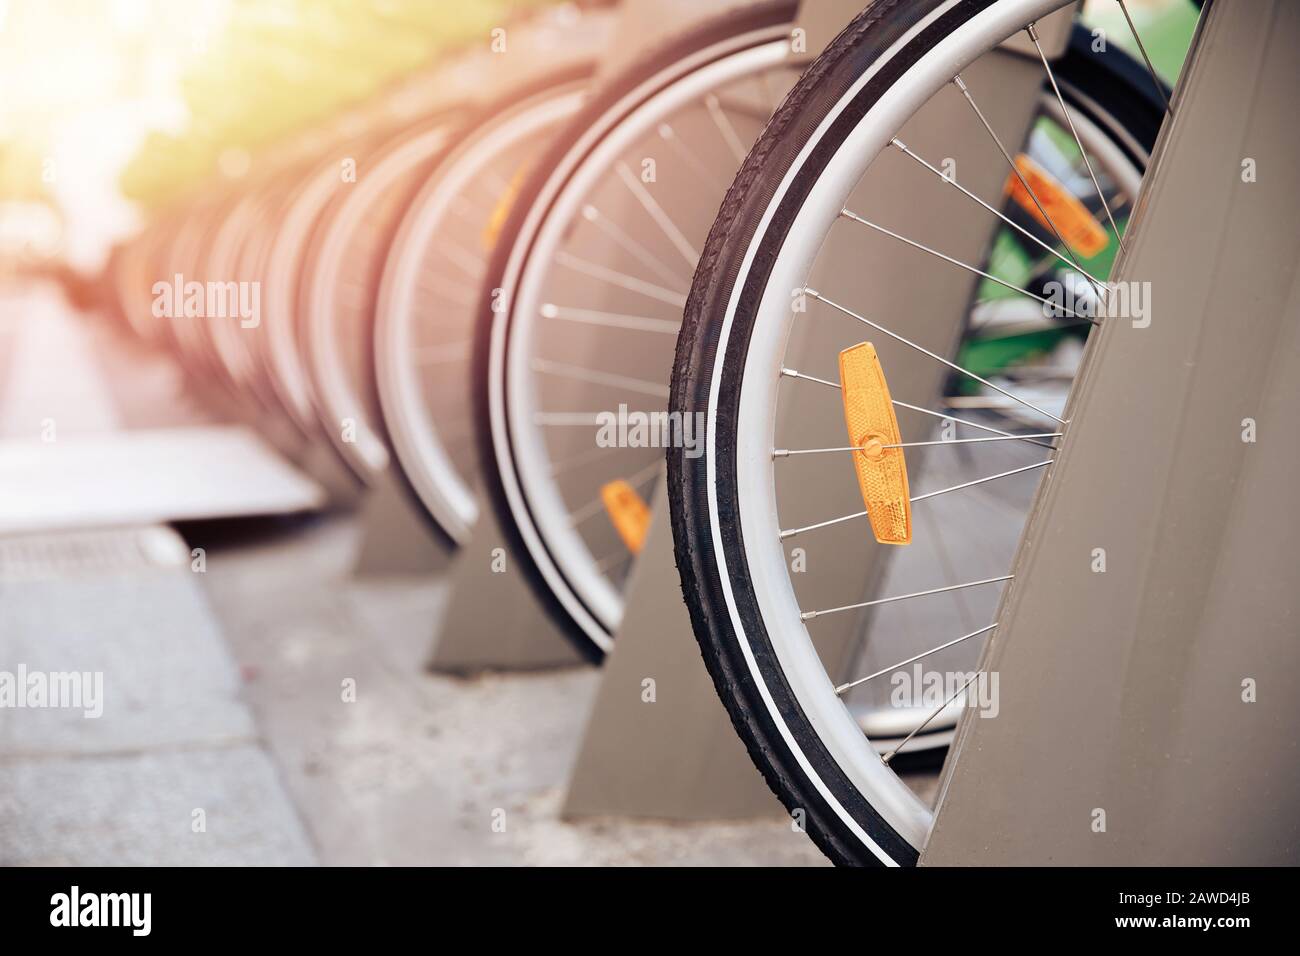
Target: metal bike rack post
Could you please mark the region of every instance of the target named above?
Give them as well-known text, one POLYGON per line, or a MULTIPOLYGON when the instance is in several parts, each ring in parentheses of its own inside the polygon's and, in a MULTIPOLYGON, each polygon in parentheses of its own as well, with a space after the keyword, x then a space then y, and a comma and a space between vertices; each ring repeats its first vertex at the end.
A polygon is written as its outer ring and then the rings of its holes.
POLYGON ((665 483, 661 477, 654 498, 656 508, 650 533, 634 574, 614 652, 608 660, 570 781, 562 813, 567 818, 619 815, 687 820, 738 818, 780 814, 781 808, 750 760, 715 691, 696 645, 675 565, 665 483))
MULTIPOLYGON (((621 815, 684 820, 741 818, 782 812, 748 757, 716 694, 693 637, 673 557, 665 488, 660 482, 652 529, 629 589, 624 622, 616 638, 571 776, 563 815, 570 817, 621 815)), ((900 244, 856 232, 836 235, 818 265, 818 275, 833 273, 883 313, 906 308, 920 339, 938 345, 956 340, 972 288, 966 274, 956 269, 950 283, 929 282, 924 289, 901 289, 901 283, 878 281, 918 267, 918 253, 900 244), (882 289, 896 298, 881 299, 882 289)), ((978 159, 988 147, 985 134, 959 96, 937 98, 900 135, 924 156, 955 156, 962 183, 982 196, 997 197, 1007 169, 978 159)), ((945 190, 920 180, 916 191, 865 183, 853 198, 854 209, 877 211, 887 222, 904 215, 943 231, 944 250, 967 261, 978 261, 995 219, 974 204, 942 206, 943 216, 928 216, 924 205, 929 196, 942 203, 945 190)), ((808 593, 823 606, 834 606, 863 591, 883 569, 882 548, 867 548, 858 529, 806 543, 808 561, 819 568, 808 593)), ((974 86, 1001 91, 989 104, 989 119, 1008 134, 1025 132, 1037 102, 1042 66, 1016 55, 978 64, 967 75, 974 86)), ((834 357, 844 344, 843 327, 828 315, 800 325, 790 355, 814 363, 800 368, 812 374, 835 378, 834 357)), ((812 445, 843 445, 843 416, 816 391, 794 392, 788 411, 804 426, 802 438, 812 445)), ((915 354, 901 357, 890 378, 909 381, 909 397, 921 404, 941 394, 943 376, 936 362, 915 354)), ((829 620, 817 639, 824 660, 848 666, 862 622, 851 614, 829 620)), ((808 496, 824 515, 860 509, 861 498, 844 497, 845 484, 813 472, 808 496)), ((904 430, 924 427, 918 416, 904 419, 904 430)), ((900 175, 910 174, 901 158, 900 175)))
POLYGON ((398 465, 390 463, 389 467, 375 477, 375 484, 366 493, 360 505, 361 541, 353 571, 356 576, 426 574, 447 570, 451 560, 452 547, 429 526, 427 517, 419 509, 412 496, 393 472, 398 465))
POLYGON ((428 667, 438 672, 465 673, 486 670, 523 670, 580 664, 583 660, 573 645, 553 623, 514 561, 507 540, 490 505, 482 509, 469 543, 456 554, 450 573, 450 597, 446 613, 438 628, 428 667))
POLYGON ((1300 413, 1300 238, 1293 221, 1300 206, 1300 132, 1294 123, 1295 51, 1300 41, 1300 7, 1283 0, 1215 0, 1206 12, 1138 207, 1116 275, 1120 281, 1145 283, 1149 320, 1111 312, 1086 362, 1063 448, 1030 520, 1002 617, 984 663, 999 676, 999 715, 993 720, 966 713, 943 802, 921 862, 934 864, 1293 865, 1299 857, 1300 768, 1293 758, 1300 703, 1293 690, 1300 675, 1300 598, 1294 576, 1300 520, 1294 493, 1300 458, 1295 422, 1300 413))

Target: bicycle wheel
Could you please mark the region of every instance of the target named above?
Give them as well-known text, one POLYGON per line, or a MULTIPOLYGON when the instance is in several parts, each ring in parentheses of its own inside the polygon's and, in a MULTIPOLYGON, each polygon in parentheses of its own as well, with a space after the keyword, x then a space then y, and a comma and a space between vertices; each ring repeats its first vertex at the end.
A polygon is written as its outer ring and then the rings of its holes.
POLYGON ((458 545, 466 542, 479 513, 473 486, 477 465, 470 408, 470 344, 489 252, 520 180, 558 128, 581 108, 591 71, 590 66, 565 69, 510 93, 483 109, 462 141, 438 162, 411 203, 390 246, 379 287, 374 334, 375 386, 382 424, 400 467, 400 474, 436 528, 458 545))
POLYGON ((388 450, 378 431, 371 378, 370 323, 376 287, 394 227, 409 202, 410 196, 451 140, 454 128, 450 116, 429 120, 401 133, 367 159, 365 171, 349 191, 335 199, 323 215, 306 254, 300 289, 302 357, 312 382, 320 426, 359 481, 369 483, 388 466, 388 450))
MULTIPOLYGON (((296 164, 249 187, 220 223, 207 248, 204 259, 204 272, 213 280, 226 282, 249 276, 255 278, 261 273, 244 271, 257 268, 258 256, 273 231, 275 205, 303 173, 296 164)), ((266 414, 287 421, 288 417, 269 377, 264 372, 256 346, 261 327, 260 314, 256 326, 249 320, 229 319, 207 323, 205 331, 221 384, 247 413, 264 424, 266 414)))
POLYGON ((263 318, 258 338, 264 367, 290 420, 305 437, 315 439, 320 431, 311 382, 306 372, 298 346, 298 285, 311 235, 327 205, 349 185, 343 166, 349 159, 355 164, 366 143, 357 142, 320 161, 281 207, 275 218, 276 226, 264 253, 262 276, 263 318))
POLYGON ((556 145, 523 187, 485 281, 476 352, 485 483, 516 558, 544 606, 590 657, 607 652, 623 611, 623 589, 642 535, 646 501, 662 469, 662 447, 601 444, 597 419, 624 410, 663 415, 671 346, 701 241, 730 176, 797 72, 787 61, 789 26, 795 4, 784 2, 751 6, 679 36, 603 87, 557 139, 556 145), (630 514, 617 515, 609 502, 611 489, 630 514))
MULTIPOLYGON (((1112 51, 1085 69, 1077 43, 1054 65, 1030 44, 1034 93, 1055 129, 1020 128, 1030 142, 1014 158, 1001 140, 978 78, 1001 43, 1064 5, 1046 0, 878 0, 867 7, 809 68, 746 161, 710 234, 688 302, 674 369, 671 410, 707 418, 704 456, 669 455, 669 486, 677 560, 695 630, 716 687, 757 765, 788 808, 803 812, 812 839, 837 863, 914 864, 929 833, 933 809, 895 773, 893 757, 933 720, 961 703, 969 682, 934 708, 909 708, 891 746, 881 756, 845 698, 855 690, 933 654, 953 652, 992 631, 1023 517, 1068 418, 1064 408, 1090 318, 1079 305, 1063 308, 1046 292, 1048 275, 1067 277, 1082 301, 1107 295, 1102 281, 1117 249, 1163 112, 1162 92, 1112 51), (878 546, 853 519, 877 517, 879 505, 829 518, 830 499, 866 501, 855 472, 861 459, 887 452, 895 463, 912 454, 927 480, 946 473, 940 442, 982 468, 974 479, 934 481, 935 489, 912 497, 906 485, 891 484, 901 515, 916 505, 916 540, 935 543, 957 518, 926 516, 925 507, 1012 484, 967 510, 999 509, 1004 533, 996 548, 977 532, 959 553, 985 569, 976 575, 954 575, 943 560, 953 549, 878 546), (816 620, 843 612, 860 614, 876 638, 876 611, 977 594, 994 623, 932 641, 920 653, 865 673, 819 649, 816 620), (876 439, 876 449, 846 437, 843 393, 864 394, 858 377, 832 371, 837 351, 872 339, 891 384, 903 438, 876 439), (873 569, 841 606, 808 608, 786 542, 843 534, 839 547, 859 544, 857 565, 873 569), (950 137, 984 144, 983 158, 964 152, 961 179, 943 174, 940 155, 910 139, 927 110, 948 109, 954 98, 966 125, 928 131, 926 145, 950 137), (922 189, 942 189, 951 203, 979 205, 995 234, 953 235, 941 210, 908 218, 907 203, 922 189), (989 332, 1029 319, 1029 334, 1050 336, 1051 349, 1018 344, 1019 357, 989 361, 988 374, 973 377, 967 365, 989 332), (911 256, 904 268, 865 287, 828 267, 846 246, 865 264, 884 254, 911 256), (900 594, 881 590, 900 554, 929 554, 931 585, 900 594), (1067 166, 1051 172, 1025 159, 1040 132, 1060 147, 1067 166), (1013 279, 997 255, 1010 241, 1035 254, 1013 279), (976 454, 1036 449, 1029 463, 998 469, 976 454), (1001 209, 977 197, 1005 183, 1011 199, 1001 209), (1019 384, 1037 368, 1043 388, 1029 401, 1019 384), (800 500, 801 486, 829 487, 839 485, 818 501, 800 500), (962 440, 932 430, 936 419, 961 428, 962 440), (799 355, 800 339, 839 344, 799 355), (939 300, 948 302, 942 325, 930 318, 939 300), (987 249, 982 269, 970 262, 987 249)), ((899 529, 881 527, 876 540, 905 540, 899 529)))

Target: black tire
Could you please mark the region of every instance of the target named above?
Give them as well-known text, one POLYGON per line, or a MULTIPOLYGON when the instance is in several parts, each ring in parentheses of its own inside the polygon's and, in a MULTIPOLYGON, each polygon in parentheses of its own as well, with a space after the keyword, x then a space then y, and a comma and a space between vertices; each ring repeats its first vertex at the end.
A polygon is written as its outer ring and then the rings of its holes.
POLYGON ((495 323, 511 321, 509 311, 498 314, 493 311, 494 290, 504 288, 507 266, 530 214, 556 168, 561 166, 593 128, 616 125, 618 120, 610 113, 632 93, 700 51, 748 33, 791 23, 798 5, 794 0, 768 0, 711 19, 668 40, 596 89, 589 104, 558 134, 548 154, 538 163, 523 185, 495 249, 482 296, 474 347, 475 409, 486 504, 495 511, 513 557, 543 608, 588 660, 599 662, 606 652, 589 637, 556 596, 524 540, 502 482, 501 469, 514 466, 498 460, 494 445, 490 409, 490 343, 495 323))
MULTIPOLYGON (((723 363, 713 434, 716 456, 714 483, 719 517, 719 533, 736 610, 727 603, 716 556, 710 516, 708 458, 668 455, 669 494, 676 555, 686 601, 706 665, 735 726, 769 785, 789 810, 804 812, 807 831, 822 851, 838 865, 883 863, 845 821, 844 813, 872 839, 891 863, 915 864, 919 851, 895 831, 848 779, 817 734, 785 678, 755 601, 737 514, 735 439, 741 375, 724 371, 742 365, 767 280, 794 216, 832 155, 875 102, 930 48, 998 0, 873 0, 817 58, 772 119, 732 185, 704 249, 689 297, 677 350, 671 392, 671 411, 685 415, 709 410, 710 386, 718 363, 723 363), (855 95, 796 172, 755 250, 750 249, 779 187, 822 122, 871 66, 879 70, 855 95), (746 253, 754 253, 753 263, 741 289, 725 354, 720 354, 721 331, 746 253), (787 742, 774 712, 840 809, 832 808, 787 742), (746 662, 731 614, 740 619, 755 665, 746 662), (896 43, 933 13, 938 15, 895 50, 896 43), (757 669, 773 704, 769 707, 754 678, 757 669)), ((1070 103, 1107 128, 1117 120, 1144 149, 1151 149, 1164 114, 1147 72, 1113 47, 1104 57, 1091 54, 1088 33, 1077 28, 1068 53, 1058 64, 1063 89, 1084 92, 1070 103), (1096 115, 1088 100, 1110 115, 1096 115)))

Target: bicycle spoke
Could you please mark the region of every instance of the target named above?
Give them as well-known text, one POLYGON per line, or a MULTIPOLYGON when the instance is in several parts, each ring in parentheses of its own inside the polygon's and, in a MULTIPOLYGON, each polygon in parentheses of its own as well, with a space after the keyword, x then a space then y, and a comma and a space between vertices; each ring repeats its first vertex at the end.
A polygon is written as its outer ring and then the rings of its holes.
POLYGON ((922 730, 973 684, 981 672, 977 671, 951 696, 914 729, 894 748, 882 756, 882 762, 888 765, 894 756, 922 730))
POLYGON ((436 302, 444 299, 461 306, 472 309, 477 308, 479 301, 475 292, 453 280, 427 276, 423 276, 415 286, 421 292, 428 293, 436 302))
MULTIPOLYGON (((1027 443, 1054 450, 1053 444, 1024 436, 1020 436, 986 425, 938 412, 898 400, 892 400, 893 405, 932 417, 1003 436, 1017 439, 1027 443)), ((840 384, 783 367, 780 374, 785 377, 809 381, 838 390, 840 384)))
POLYGON ((1154 67, 1140 36, 1123 0, 1117 0, 1126 20, 1131 33, 1139 49, 1153 84, 1165 107, 1166 113, 1172 117, 1172 110, 1171 105, 1165 93, 1164 87, 1154 67))
MULTIPOLYGON (((1002 286, 1038 301, 1053 308, 1060 309, 1059 305, 1022 287, 1013 284, 916 241, 908 238, 870 221, 847 209, 842 209, 840 215, 853 221, 866 226, 940 259, 1002 286)), ((1063 310, 1073 318, 1085 320, 1099 325, 1098 320, 1078 315, 1070 310, 1063 310)))
POLYGON ((1067 108, 1050 65, 1040 45, 1035 25, 1031 23, 1025 28, 1038 53, 1065 119, 1086 166, 1089 174, 1121 249, 1126 250, 1122 235, 1117 225, 1089 158, 1076 129, 1072 118, 1067 108))
MULTIPOLYGON (((818 617, 850 610, 855 610, 925 596, 954 591, 994 583, 1004 582, 1013 579, 1013 574, 999 577, 990 578, 884 598, 843 606, 814 611, 801 612, 801 620, 805 621, 812 620, 818 617)), ((874 674, 864 680, 880 675, 874 674)))
POLYGON ((585 260, 566 252, 558 252, 553 259, 558 264, 592 277, 680 308, 685 306, 686 297, 683 293, 657 285, 585 260))
MULTIPOLYGON (((1050 459, 1011 470, 912 497, 908 500, 914 503, 1002 478, 1025 472, 1051 464, 1050 459)), ((851 520, 868 516, 868 511, 857 512, 803 527, 780 531, 779 539, 784 540, 806 532, 819 529, 851 520)))
POLYGON ((535 412, 532 417, 533 423, 541 427, 561 427, 594 426, 598 424, 600 412, 535 412))
POLYGON ((664 122, 659 125, 657 132, 661 139, 670 145, 677 155, 691 167, 699 178, 708 184, 716 191, 724 191, 727 185, 717 178, 699 158, 694 152, 689 149, 669 123, 664 122))
MULTIPOLYGON (((604 509, 604 497, 599 494, 570 515, 570 524, 576 527, 604 509)), ((635 489, 640 487, 657 476, 663 465, 661 460, 657 459, 649 466, 645 467, 626 479, 627 484, 635 489)))
POLYGON ((628 189, 685 260, 693 271, 699 259, 699 254, 650 194, 641 181, 624 162, 620 161, 614 166, 618 175, 628 189))
POLYGON ((599 494, 582 506, 572 511, 569 516, 569 524, 573 527, 577 527, 604 510, 603 498, 599 494))
POLYGON ((661 384, 615 373, 608 373, 538 358, 531 361, 531 368, 536 372, 599 385, 622 388, 635 392, 665 399, 669 398, 669 388, 661 384))
POLYGON ((612 445, 606 446, 598 445, 593 448, 560 462, 553 463, 550 468, 551 477, 555 477, 591 463, 619 449, 612 445))
POLYGON ((680 322, 640 316, 635 316, 605 311, 557 306, 551 303, 544 303, 539 310, 542 317, 609 328, 676 335, 680 329, 680 322))
POLYGON ((438 248, 451 263, 456 266, 468 276, 476 280, 485 271, 485 263, 481 257, 463 248, 454 242, 447 240, 439 244, 438 248))
POLYGON ((1052 218, 1048 213, 1000 138, 987 120, 961 76, 957 73, 952 81, 970 105, 988 134, 1020 183, 1030 197, 1037 209, 1049 226, 1076 268, 1083 271, 1073 251, 1052 218))
POLYGON ((1020 233, 1066 265, 1076 270, 1100 291, 1102 283, 1077 263, 1058 252, 1022 226, 957 182, 955 178, 947 176, 924 159, 895 137, 891 142, 898 149, 934 174, 942 181, 949 184, 999 218, 1005 224, 1020 233))
POLYGON ((638 260, 641 264, 667 282, 673 284, 683 281, 683 277, 669 268, 644 246, 608 217, 602 215, 597 207, 591 204, 583 206, 582 217, 598 228, 618 246, 638 260))
POLYGON ((990 631, 999 626, 996 622, 971 632, 884 668, 864 677, 841 685, 835 688, 836 695, 841 695, 851 689, 878 677, 895 671, 902 667, 949 648, 990 631))
POLYGON ((704 104, 719 132, 739 164, 743 162, 748 152, 722 108, 717 96, 711 93, 704 98, 704 104))
POLYGON ((839 390, 842 387, 837 383, 831 381, 806 374, 790 368, 783 367, 780 372, 781 376, 809 381, 839 390))
MULTIPOLYGON (((925 446, 952 445, 1025 440, 1031 438, 1052 438, 1061 437, 1063 433, 1056 432, 1017 436, 1013 435, 979 438, 936 440, 883 444, 876 447, 882 450, 925 446)), ((867 446, 844 446, 807 449, 775 449, 772 456, 777 459, 794 456, 838 452, 870 451, 867 446)))
POLYGON ((1013 394, 978 375, 954 363, 882 326, 823 296, 814 289, 805 289, 807 294, 837 310, 873 328, 934 359, 944 365, 975 380, 1014 401, 1034 411, 1051 419, 1061 425, 1065 425, 1066 421, 1013 394))
POLYGON ((948 487, 916 496, 909 499, 913 503, 989 482, 995 480, 1044 467, 1051 464, 1053 460, 1049 459, 1014 469, 948 487))

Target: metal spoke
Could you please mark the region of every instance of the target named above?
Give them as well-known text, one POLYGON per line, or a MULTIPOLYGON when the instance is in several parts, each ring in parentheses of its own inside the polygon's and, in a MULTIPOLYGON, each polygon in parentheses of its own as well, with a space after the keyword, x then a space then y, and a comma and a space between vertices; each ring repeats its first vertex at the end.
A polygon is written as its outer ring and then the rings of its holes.
POLYGON ((1044 467, 1051 464, 1053 460, 1049 459, 989 476, 912 497, 910 501, 914 503, 1002 478, 1044 467))
POLYGON ((1072 263, 1082 272, 1082 268, 1069 245, 1008 151, 982 112, 961 76, 958 74, 953 77, 953 83, 970 105, 988 134, 992 139, 1012 171, 1035 205, 1068 255, 1072 263))
POLYGON ((1034 299, 1053 308, 1065 312, 1073 318, 1085 320, 1099 325, 1099 321, 1064 309, 1055 303, 1024 288, 999 278, 991 274, 938 251, 922 243, 908 238, 870 221, 847 209, 842 209, 841 216, 866 226, 940 259, 1009 289, 1034 299))
MULTIPOLYGON (((1002 478, 1025 472, 1051 464, 1050 459, 993 475, 919 495, 911 497, 909 501, 914 503, 1002 478)), ((839 523, 867 516, 869 511, 863 511, 846 515, 807 526, 781 531, 779 537, 784 540, 809 531, 816 530, 839 523)))
POLYGON ((622 388, 643 394, 665 399, 669 398, 669 388, 661 384, 614 373, 608 373, 538 358, 532 361, 531 367, 536 372, 594 384, 622 388))
POLYGON ((715 190, 725 190, 726 184, 717 178, 712 171, 699 158, 676 133, 675 129, 668 122, 661 122, 658 127, 657 132, 661 139, 670 145, 680 158, 693 168, 697 176, 706 182, 710 183, 715 190))
POLYGON ((555 263, 628 290, 656 299, 678 308, 684 308, 686 300, 685 294, 637 278, 581 259, 565 251, 555 253, 555 263))
POLYGON ((600 412, 535 412, 532 417, 534 424, 543 427, 595 426, 599 421, 600 412))
POLYGON ((437 247, 449 261, 460 269, 468 276, 476 280, 485 270, 485 262, 481 257, 463 248, 453 241, 444 240, 437 247))
POLYGON ((1040 46, 1035 24, 1031 23, 1025 28, 1027 33, 1036 48, 1058 102, 1079 150, 1121 249, 1126 250, 1124 242, 1086 151, 1084 148, 1058 86, 1049 62, 1040 46))
MULTIPOLYGON (((589 501, 570 515, 570 525, 575 527, 601 511, 604 506, 604 501, 602 496, 598 494, 595 498, 589 501)), ((650 465, 640 470, 625 480, 628 485, 634 488, 638 488, 657 476, 663 466, 663 460, 656 458, 650 465)))
POLYGON ((882 756, 882 761, 887 765, 898 752, 925 727, 973 684, 981 672, 977 671, 950 697, 945 701, 923 721, 915 728, 894 748, 882 756))
POLYGON ((587 203, 582 210, 582 217, 595 225, 618 246, 638 260, 645 267, 658 274, 660 278, 672 284, 682 281, 683 277, 671 269, 644 246, 609 218, 602 215, 597 207, 587 203))
POLYGON ((892 400, 893 405, 937 418, 1006 437, 1015 438, 1026 443, 1053 450, 1055 446, 1049 442, 1038 440, 1025 436, 1017 435, 989 426, 943 413, 938 412, 897 400, 892 400))
POLYGON ((817 383, 837 390, 841 388, 839 384, 828 380, 805 374, 793 369, 782 367, 780 375, 787 377, 805 380, 817 383))
POLYGON ((687 262, 693 272, 698 261, 699 254, 650 194, 641 181, 624 162, 620 161, 615 168, 621 180, 647 213, 687 262))
POLYGON ((551 303, 544 303, 539 310, 542 317, 611 328, 676 335, 680 329, 680 322, 641 316, 634 316, 606 311, 558 306, 551 303))
POLYGON ((1153 84, 1165 107, 1166 112, 1172 117, 1172 109, 1162 83, 1156 71, 1126 6, 1124 0, 1117 0, 1127 22, 1131 33, 1138 46, 1153 84))
MULTIPOLYGON (((955 423, 1003 436, 1017 438, 1027 443, 1050 449, 1055 449, 1050 443, 1016 435, 993 427, 949 415, 897 400, 892 400, 893 405, 946 421, 951 421, 955 423)), ((782 367, 781 376, 814 382, 837 390, 842 387, 837 383, 799 372, 793 369, 782 367)))
POLYGON ((430 293, 434 301, 449 300, 457 304, 471 308, 476 308, 479 303, 476 289, 472 290, 464 285, 459 284, 454 280, 425 275, 421 277, 417 285, 419 291, 430 293))
POLYGON ((885 674, 890 673, 933 654, 949 648, 970 639, 993 630, 998 624, 994 623, 918 654, 905 660, 898 662, 864 677, 841 685, 835 688, 835 694, 840 695, 853 688, 885 674))
POLYGON ((873 328, 934 359, 944 365, 973 379, 1001 394, 1062 425, 1067 424, 1064 420, 1019 397, 976 374, 946 359, 927 349, 829 299, 812 289, 806 289, 807 294, 841 312, 873 328))
POLYGON ((554 477, 597 460, 618 449, 615 445, 606 446, 598 445, 593 448, 578 454, 570 458, 552 465, 550 471, 551 476, 554 477))
POLYGON ((603 556, 596 561, 596 568, 599 573, 605 574, 622 565, 629 563, 634 556, 625 546, 619 545, 616 550, 603 556))
MULTIPOLYGON (((801 612, 801 620, 806 621, 830 614, 880 605, 925 596, 959 590, 988 584, 1004 582, 1013 579, 1013 574, 999 577, 985 579, 905 594, 822 610, 801 612)), ((883 671, 862 680, 867 680, 884 672, 883 671)))
MULTIPOLYGON (((1018 436, 1014 435, 976 438, 937 440, 895 443, 875 446, 882 450, 913 447, 1013 441, 1035 438, 1052 438, 1061 437, 1063 433, 1055 432, 1018 436)), ((835 452, 850 452, 871 450, 870 446, 843 446, 806 449, 774 449, 773 458, 783 458, 794 456, 835 452)))
POLYGON ((604 508, 603 498, 599 495, 571 513, 569 517, 569 525, 575 528, 601 512, 604 508))
POLYGON ((705 106, 723 138, 738 162, 743 162, 747 154, 747 150, 721 106, 718 97, 711 93, 704 97, 705 106))
POLYGON ((895 137, 891 142, 898 149, 924 167, 996 216, 1006 224, 1020 233, 1066 265, 1076 270, 1100 290, 1103 284, 1073 260, 1066 257, 1000 211, 957 182, 955 177, 949 177, 928 162, 895 137))

